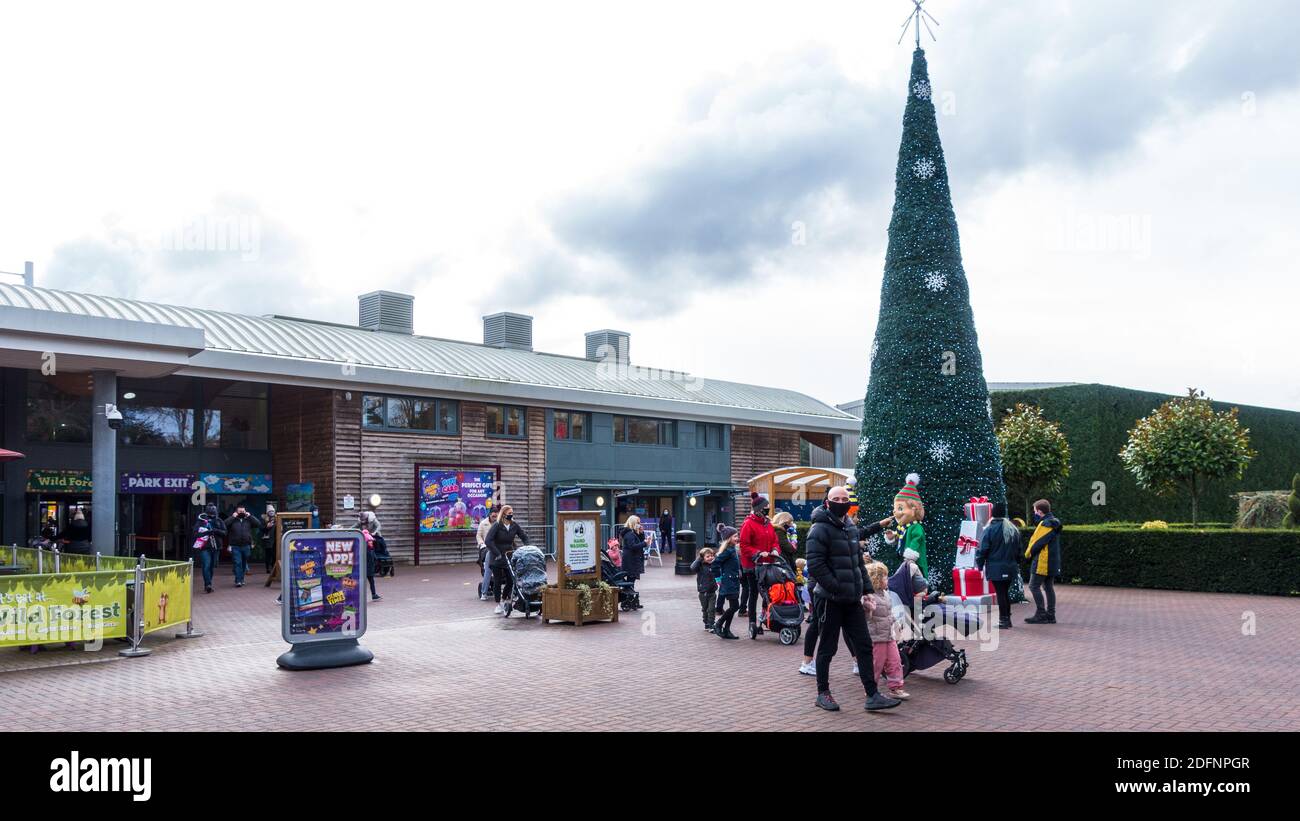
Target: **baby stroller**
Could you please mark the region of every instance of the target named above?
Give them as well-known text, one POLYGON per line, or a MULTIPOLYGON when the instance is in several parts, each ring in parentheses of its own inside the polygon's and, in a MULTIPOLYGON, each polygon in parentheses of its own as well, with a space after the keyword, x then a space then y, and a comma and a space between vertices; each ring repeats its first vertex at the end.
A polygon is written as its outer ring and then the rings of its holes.
POLYGON ((797 642, 801 636, 804 613, 803 605, 799 601, 795 575, 783 557, 776 556, 773 563, 756 565, 756 581, 759 588, 764 617, 758 622, 750 624, 750 638, 754 639, 766 629, 770 631, 779 631, 779 639, 782 645, 791 645, 797 642))
POLYGON ((913 629, 908 630, 912 637, 899 640, 898 646, 904 677, 916 670, 927 669, 946 661, 949 665, 942 675, 946 683, 957 684, 967 672, 968 662, 964 649, 957 649, 951 640, 939 634, 935 622, 936 617, 941 618, 943 624, 955 625, 959 633, 967 635, 979 629, 979 617, 965 608, 943 603, 945 598, 936 593, 925 596, 922 601, 923 615, 920 630, 913 627, 910 604, 915 598, 910 573, 905 563, 890 577, 889 588, 898 619, 913 629))
POLYGON ((508 618, 514 609, 521 609, 527 619, 541 612, 542 607, 542 592, 547 583, 546 559, 540 548, 524 545, 514 551, 507 563, 512 580, 512 597, 503 604, 504 614, 508 618))
POLYGON ((627 574, 615 566, 608 553, 602 548, 601 553, 601 579, 607 584, 617 589, 620 609, 626 612, 640 608, 639 594, 634 588, 634 582, 627 578, 627 574))

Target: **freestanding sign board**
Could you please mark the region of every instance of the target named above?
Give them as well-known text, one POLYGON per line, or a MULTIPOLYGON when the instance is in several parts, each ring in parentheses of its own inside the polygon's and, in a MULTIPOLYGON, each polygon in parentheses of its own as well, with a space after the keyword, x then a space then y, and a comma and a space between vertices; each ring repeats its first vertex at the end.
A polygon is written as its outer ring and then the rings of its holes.
POLYGON ((276 660, 279 665, 291 670, 328 668, 368 663, 374 655, 357 642, 366 630, 366 602, 363 589, 365 583, 366 549, 363 535, 357 530, 309 529, 289 531, 283 535, 281 546, 282 586, 282 638, 293 646, 276 660))
POLYGON ((601 577, 601 515, 599 511, 561 511, 557 514, 557 530, 558 538, 557 551, 558 583, 560 588, 564 588, 567 581, 599 581, 601 577))

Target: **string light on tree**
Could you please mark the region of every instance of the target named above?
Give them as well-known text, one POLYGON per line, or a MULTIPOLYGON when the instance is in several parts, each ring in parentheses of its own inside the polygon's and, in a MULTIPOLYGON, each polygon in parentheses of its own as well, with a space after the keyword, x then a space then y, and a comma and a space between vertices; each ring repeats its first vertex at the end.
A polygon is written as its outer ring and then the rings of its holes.
MULTIPOLYGON (((896 160, 895 191, 869 381, 864 404, 861 440, 870 442, 870 451, 860 448, 856 471, 856 492, 863 522, 877 519, 891 510, 895 493, 908 472, 920 472, 930 574, 937 587, 948 591, 964 503, 972 496, 986 496, 996 503, 1005 501, 1000 459, 960 245, 925 53, 919 46, 922 27, 933 37, 936 21, 922 8, 923 0, 910 0, 913 9, 904 25, 915 28, 916 44, 906 90, 902 137, 896 160), (944 369, 933 364, 952 361, 957 366, 944 369)), ((882 547, 877 558, 896 568, 900 558, 896 549, 882 547)))

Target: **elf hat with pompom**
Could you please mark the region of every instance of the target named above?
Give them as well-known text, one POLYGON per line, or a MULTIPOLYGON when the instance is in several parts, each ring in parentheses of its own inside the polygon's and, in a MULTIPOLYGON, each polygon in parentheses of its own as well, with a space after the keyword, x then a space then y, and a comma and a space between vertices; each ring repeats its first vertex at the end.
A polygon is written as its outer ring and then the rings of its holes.
POLYGON ((906 478, 906 485, 895 495, 895 501, 909 501, 922 502, 918 489, 920 478, 918 474, 914 473, 909 473, 906 478))

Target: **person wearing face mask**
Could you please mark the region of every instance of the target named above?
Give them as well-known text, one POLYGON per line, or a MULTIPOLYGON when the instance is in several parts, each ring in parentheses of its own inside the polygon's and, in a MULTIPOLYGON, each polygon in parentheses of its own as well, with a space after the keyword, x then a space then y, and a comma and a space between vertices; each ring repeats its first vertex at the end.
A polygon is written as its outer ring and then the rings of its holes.
POLYGON ((751 638, 756 638, 764 632, 758 625, 758 605, 759 593, 756 575, 757 565, 771 563, 778 550, 778 543, 774 527, 768 517, 770 506, 766 498, 755 492, 751 492, 751 513, 746 518, 739 532, 739 540, 743 590, 742 613, 748 613, 751 638))
MULTIPOLYGON (((837 649, 841 631, 854 648, 866 653, 858 673, 867 696, 864 708, 870 712, 897 707, 902 702, 881 693, 876 683, 870 658, 871 639, 865 610, 873 589, 864 567, 860 531, 849 518, 850 498, 847 488, 837 485, 829 490, 825 506, 814 511, 807 542, 808 569, 818 588, 818 611, 820 642, 817 649, 816 668, 818 691, 816 706, 827 711, 839 711, 839 706, 831 694, 829 684, 829 665, 837 649)), ((870 536, 873 527, 865 530, 870 536)))
MULTIPOLYGON (((809 572, 808 586, 811 603, 807 630, 804 637, 804 653, 803 662, 798 670, 801 675, 816 676, 816 652, 820 635, 821 613, 820 606, 823 599, 815 580, 809 572)), ((860 544, 866 539, 883 531, 896 523, 891 516, 877 522, 873 522, 859 528, 856 538, 865 553, 865 547, 860 544)), ((844 641, 855 661, 854 674, 860 674, 860 669, 856 663, 857 649, 847 634, 844 641)), ((852 503, 842 500, 836 502, 836 509, 843 511, 841 515, 846 517, 852 503)), ((817 510, 828 511, 830 505, 829 496, 823 500, 822 506, 817 510)))
POLYGON ((513 592, 510 571, 508 565, 510 554, 514 549, 516 539, 525 544, 529 543, 528 535, 514 521, 513 508, 509 505, 502 505, 498 520, 493 524, 486 535, 485 541, 488 549, 488 561, 492 569, 493 581, 493 595, 496 602, 495 614, 504 614, 503 595, 508 601, 513 592))

